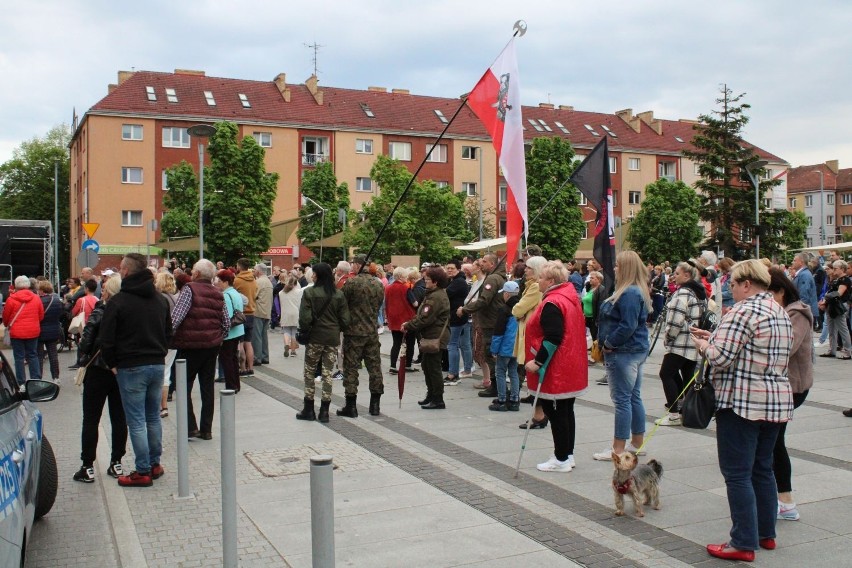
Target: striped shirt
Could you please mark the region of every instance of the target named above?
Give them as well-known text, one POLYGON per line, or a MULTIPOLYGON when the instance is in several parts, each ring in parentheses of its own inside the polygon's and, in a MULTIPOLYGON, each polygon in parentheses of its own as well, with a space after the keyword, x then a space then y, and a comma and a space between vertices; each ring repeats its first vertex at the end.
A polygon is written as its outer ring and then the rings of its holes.
POLYGON ((725 315, 711 337, 705 354, 711 367, 710 375, 716 394, 716 410, 731 409, 742 418, 754 421, 785 422, 791 420, 793 408, 791 388, 787 376, 788 361, 792 342, 792 325, 785 311, 768 292, 761 292, 740 301, 725 315))

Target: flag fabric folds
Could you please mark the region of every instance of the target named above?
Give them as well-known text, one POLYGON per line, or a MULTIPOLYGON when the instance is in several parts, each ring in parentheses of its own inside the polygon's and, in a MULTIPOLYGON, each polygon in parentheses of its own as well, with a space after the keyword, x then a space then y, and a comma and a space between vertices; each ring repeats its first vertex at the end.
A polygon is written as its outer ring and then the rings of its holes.
POLYGON ((507 197, 507 248, 506 267, 512 266, 519 244, 521 233, 528 234, 526 171, 518 68, 513 37, 468 96, 467 102, 491 136, 501 169, 508 186, 507 197))
POLYGON ((612 212, 612 192, 610 180, 609 160, 607 139, 603 138, 593 149, 571 176, 570 180, 586 198, 589 204, 596 209, 597 213, 595 222, 593 256, 601 265, 604 276, 606 289, 612 292, 615 282, 615 251, 614 220, 612 212))

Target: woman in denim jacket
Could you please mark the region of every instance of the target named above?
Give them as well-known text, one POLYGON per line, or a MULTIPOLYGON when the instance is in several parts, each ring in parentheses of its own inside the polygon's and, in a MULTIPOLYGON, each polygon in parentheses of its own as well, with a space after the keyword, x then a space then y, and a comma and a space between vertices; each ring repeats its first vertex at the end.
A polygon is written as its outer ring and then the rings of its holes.
POLYGON ((615 265, 616 285, 614 294, 601 304, 599 318, 598 341, 603 347, 611 399, 615 408, 615 431, 612 446, 594 455, 595 460, 611 460, 613 452, 620 453, 626 450, 637 453, 643 445, 645 429, 645 410, 641 397, 642 368, 649 350, 648 331, 645 323, 651 308, 651 301, 647 280, 647 272, 639 256, 633 251, 623 251, 617 255, 615 265))

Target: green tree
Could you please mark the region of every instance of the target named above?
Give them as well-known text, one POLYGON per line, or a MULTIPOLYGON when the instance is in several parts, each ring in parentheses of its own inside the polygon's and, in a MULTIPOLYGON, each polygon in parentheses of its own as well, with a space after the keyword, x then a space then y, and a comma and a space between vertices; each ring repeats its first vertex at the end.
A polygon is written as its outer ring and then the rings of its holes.
MULTIPOLYGON (((457 194, 463 200, 464 214, 464 227, 467 233, 472 234, 471 239, 478 239, 479 235, 480 219, 479 198, 469 197, 462 193, 457 194)), ((482 214, 482 239, 495 239, 495 225, 494 220, 496 216, 496 212, 494 206, 483 207, 482 214)))
POLYGON ((55 214, 54 185, 55 163, 59 162, 58 192, 59 228, 53 227, 58 236, 60 280, 69 276, 70 263, 69 160, 67 147, 70 141, 70 128, 64 124, 53 127, 44 137, 36 137, 23 143, 13 151, 12 159, 0 165, 0 217, 8 219, 31 220, 49 220, 53 225, 55 214))
MULTIPOLYGON (((354 215, 350 208, 350 200, 348 186, 345 182, 338 185, 332 162, 322 162, 317 165, 315 169, 306 171, 303 178, 300 190, 302 195, 309 198, 299 211, 300 224, 296 234, 303 243, 315 242, 345 230, 344 224, 339 216, 339 210, 344 209, 346 213, 347 226, 354 215), (324 220, 320 209, 316 203, 326 210, 324 220)), ((343 258, 343 248, 324 246, 323 251, 323 261, 333 266, 343 258)), ((318 255, 318 248, 312 252, 318 255)))
MULTIPOLYGON (((471 236, 464 228, 464 209, 461 198, 453 194, 449 186, 439 188, 433 181, 415 181, 375 248, 372 257, 387 261, 394 254, 419 255, 421 259, 436 262, 445 262, 458 254, 450 243, 450 239, 467 238, 471 236)), ((379 194, 363 208, 363 221, 347 240, 347 245, 356 247, 359 252, 366 253, 369 249, 410 179, 412 174, 400 163, 385 156, 379 156, 371 171, 371 177, 379 187, 379 194)))
POLYGON ((773 258, 783 253, 787 250, 799 249, 804 246, 808 224, 806 215, 800 211, 775 210, 771 212, 761 214, 761 229, 762 233, 760 239, 761 255, 766 257, 773 258))
POLYGON ((268 249, 271 239, 270 225, 279 174, 267 172, 264 163, 264 151, 251 136, 247 136, 239 143, 237 125, 227 120, 216 124, 216 133, 210 138, 209 147, 211 166, 205 170, 205 213, 209 212, 209 222, 205 222, 205 241, 208 257, 223 261, 230 266, 239 258, 258 259, 260 253, 268 249))
MULTIPOLYGON (((734 258, 741 258, 744 251, 754 252, 752 243, 755 214, 755 192, 745 170, 745 166, 759 159, 754 150, 743 142, 741 133, 749 119, 744 113, 751 106, 741 101, 745 93, 733 97, 731 90, 723 85, 720 98, 716 99, 721 108, 699 117, 700 123, 695 126, 696 134, 691 142, 696 150, 684 150, 683 155, 698 164, 701 177, 694 185, 702 197, 701 217, 712 224, 712 230, 702 246, 713 249, 717 247, 725 250, 725 255, 734 258)), ((761 202, 767 190, 781 182, 776 180, 766 180, 759 183, 759 195, 761 202)))
POLYGON ((528 217, 530 222, 529 231, 529 242, 541 246, 544 258, 568 260, 574 256, 583 234, 584 228, 583 216, 580 207, 580 192, 572 185, 562 186, 570 176, 577 165, 574 159, 575 153, 569 142, 557 137, 541 137, 535 139, 526 157, 528 217), (544 206, 552 199, 548 206, 544 206), (541 214, 535 218, 540 210, 541 214))
POLYGON ((199 204, 198 181, 193 167, 184 160, 179 164, 166 170, 168 192, 164 193, 163 204, 167 210, 161 221, 161 240, 165 241, 168 238, 198 236, 198 208, 199 204))
POLYGON ((657 263, 665 261, 681 261, 694 256, 703 232, 699 224, 699 211, 701 200, 694 190, 681 181, 671 182, 665 179, 660 179, 646 186, 645 199, 639 212, 629 225, 627 239, 635 251, 646 261, 657 263))

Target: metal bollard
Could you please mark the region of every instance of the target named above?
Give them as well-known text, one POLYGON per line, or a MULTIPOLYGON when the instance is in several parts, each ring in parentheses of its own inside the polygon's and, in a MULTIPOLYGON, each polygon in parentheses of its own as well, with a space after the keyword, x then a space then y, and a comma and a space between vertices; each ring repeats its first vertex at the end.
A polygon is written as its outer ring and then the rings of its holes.
POLYGON ((310 474, 311 506, 312 560, 312 568, 333 568, 335 564, 334 525, 333 467, 333 458, 329 455, 319 455, 311 457, 310 474))
POLYGON ((177 359, 176 364, 176 383, 177 409, 176 417, 177 423, 177 450, 178 472, 178 498, 192 498, 189 481, 188 437, 187 382, 186 359, 177 359))
POLYGON ((220 397, 221 485, 222 519, 223 561, 223 568, 237 568, 238 564, 237 531, 236 465, 235 428, 235 390, 220 390, 220 397))

